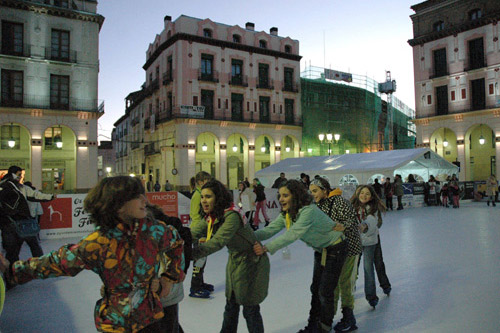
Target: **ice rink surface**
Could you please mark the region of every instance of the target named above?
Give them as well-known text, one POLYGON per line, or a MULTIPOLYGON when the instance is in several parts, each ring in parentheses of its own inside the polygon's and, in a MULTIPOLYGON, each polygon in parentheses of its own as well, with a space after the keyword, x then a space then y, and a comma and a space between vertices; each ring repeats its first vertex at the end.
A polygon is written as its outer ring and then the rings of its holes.
MULTIPOLYGON (((355 296, 355 314, 360 332, 500 332, 500 206, 487 208, 486 203, 463 202, 460 209, 433 207, 418 208, 387 212, 380 233, 386 271, 392 285, 391 297, 386 297, 378 286, 377 291, 380 301, 374 311, 364 299, 363 265, 361 265, 355 296)), ((31 282, 8 291, 4 310, 0 318, 0 332, 52 332, 95 332, 93 317, 94 304, 99 297, 100 279, 92 272, 83 272, 72 278, 65 277, 31 282)), ((261 307, 266 332, 279 333, 293 333, 305 326, 309 309, 313 254, 300 240, 291 246, 291 259, 284 259, 280 251, 271 257, 271 274, 269 294, 261 307)), ((188 297, 191 269, 184 284, 186 297, 180 304, 180 321, 186 333, 203 333, 220 332, 225 299, 224 290, 227 250, 224 249, 209 257, 204 280, 215 285, 215 291, 209 300, 195 299, 188 297)), ((77 242, 79 239, 44 240, 41 245, 46 253, 65 243, 77 242)), ((240 313, 239 332, 247 332, 245 320, 240 313)), ((20 257, 26 260, 31 253, 25 243, 20 257)), ((342 317, 339 312, 334 319, 335 323, 342 317)))

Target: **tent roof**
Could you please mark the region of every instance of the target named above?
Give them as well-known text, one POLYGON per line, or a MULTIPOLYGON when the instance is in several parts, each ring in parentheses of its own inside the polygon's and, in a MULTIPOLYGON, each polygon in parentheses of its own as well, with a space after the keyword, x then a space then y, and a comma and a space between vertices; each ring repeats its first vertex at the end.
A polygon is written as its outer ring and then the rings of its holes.
POLYGON ((349 174, 370 172, 373 174, 378 172, 385 173, 401 168, 406 169, 448 169, 454 173, 458 173, 458 167, 444 159, 427 148, 418 148, 414 149, 407 149, 384 151, 369 153, 350 154, 329 156, 321 156, 301 158, 288 158, 259 171, 256 174, 257 177, 263 177, 270 176, 284 172, 293 175, 303 173, 315 174, 336 173, 349 174))

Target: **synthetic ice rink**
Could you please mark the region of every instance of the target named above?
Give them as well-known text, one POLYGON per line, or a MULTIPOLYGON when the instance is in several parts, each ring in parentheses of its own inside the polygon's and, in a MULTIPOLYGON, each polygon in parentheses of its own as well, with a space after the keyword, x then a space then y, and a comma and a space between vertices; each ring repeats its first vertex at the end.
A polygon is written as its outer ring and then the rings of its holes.
MULTIPOLYGON (((499 332, 500 323, 500 204, 493 208, 481 203, 461 202, 461 209, 434 207, 418 208, 389 212, 384 216, 384 223, 380 231, 383 252, 387 273, 393 288, 390 297, 386 297, 379 287, 377 291, 380 301, 375 311, 370 307, 364 298, 363 267, 361 263, 355 298, 355 315, 360 332, 499 332)), ((95 332, 93 317, 94 304, 99 297, 100 279, 92 272, 83 272, 72 278, 61 278, 36 281, 15 288, 8 292, 3 313, 0 318, 0 329, 1 333, 18 332, 95 332)), ((294 333, 305 326, 309 309, 313 254, 300 240, 290 246, 292 259, 283 259, 281 251, 271 257, 271 274, 269 294, 261 307, 266 332, 279 333, 294 333)), ((206 282, 214 284, 216 289, 210 300, 193 299, 187 296, 189 290, 191 269, 184 284, 186 297, 180 304, 180 321, 186 333, 204 333, 219 332, 225 303, 224 286, 227 249, 223 250, 209 257, 205 275, 206 282)), ((45 253, 65 243, 78 241, 78 239, 41 241, 45 253)), ((240 313, 239 332, 247 332, 245 320, 240 313)), ((27 259, 30 253, 25 243, 21 255, 21 259, 27 259)), ((342 317, 339 312, 334 319, 334 324, 342 317)))

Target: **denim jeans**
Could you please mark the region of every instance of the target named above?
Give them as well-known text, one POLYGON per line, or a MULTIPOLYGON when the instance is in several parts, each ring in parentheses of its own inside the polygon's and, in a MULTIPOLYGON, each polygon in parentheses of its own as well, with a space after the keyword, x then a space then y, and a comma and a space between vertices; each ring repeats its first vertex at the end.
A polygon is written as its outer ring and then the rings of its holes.
MULTIPOLYGON (((224 317, 222 327, 220 333, 236 333, 237 331, 239 315, 240 305, 236 303, 234 292, 231 298, 226 300, 226 304, 224 313, 224 317)), ((260 313, 260 305, 247 306, 243 305, 243 315, 246 320, 248 332, 251 333, 263 333, 264 329, 262 317, 260 313)))
POLYGON ((321 266, 322 253, 314 251, 314 259, 313 280, 310 288, 312 296, 311 299, 311 307, 308 320, 310 324, 317 322, 325 329, 331 328, 335 312, 334 303, 335 305, 334 291, 337 286, 341 272, 347 253, 346 240, 336 245, 331 246, 328 250, 325 266, 321 266))
POLYGON ((365 297, 367 301, 373 300, 378 298, 376 294, 375 275, 374 268, 374 262, 375 250, 378 245, 372 245, 370 246, 363 246, 363 252, 364 274, 364 279, 365 279, 364 283, 365 297))
POLYGON ((379 235, 374 254, 374 263, 380 287, 383 289, 391 288, 391 285, 387 276, 383 259, 380 239, 380 235, 379 235))

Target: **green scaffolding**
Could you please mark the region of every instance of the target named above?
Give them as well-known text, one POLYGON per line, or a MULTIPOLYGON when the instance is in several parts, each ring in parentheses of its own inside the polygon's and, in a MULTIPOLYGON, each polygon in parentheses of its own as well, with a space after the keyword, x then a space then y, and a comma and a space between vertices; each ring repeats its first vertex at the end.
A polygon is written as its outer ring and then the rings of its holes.
POLYGON ((301 73, 301 102, 303 122, 303 133, 302 138, 304 150, 304 156, 333 155, 348 153, 355 153, 395 149, 411 148, 415 147, 415 135, 414 126, 411 121, 415 116, 415 112, 399 100, 393 96, 388 103, 379 92, 377 82, 364 76, 352 74, 348 82, 325 79, 323 68, 310 67, 301 73), (340 134, 340 139, 320 142, 318 137, 320 133, 340 134), (392 141, 390 131, 391 125, 393 130, 392 141))

